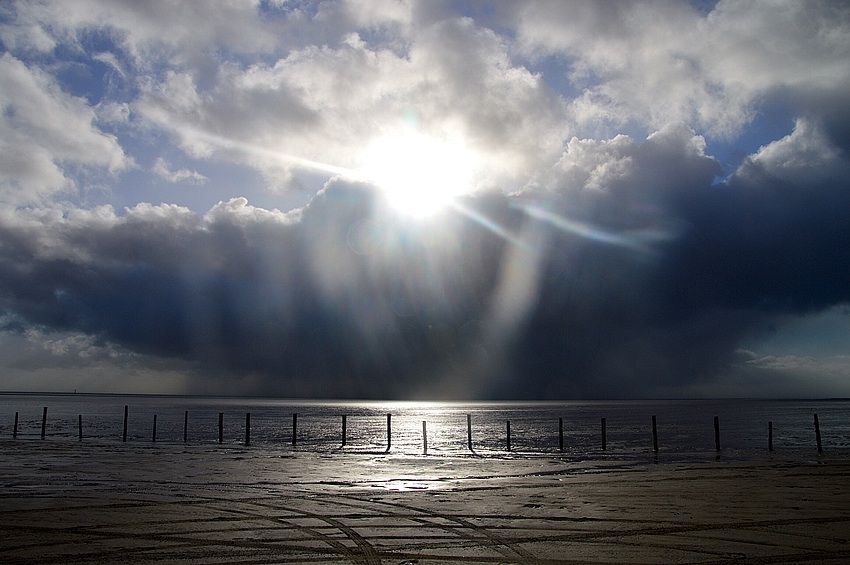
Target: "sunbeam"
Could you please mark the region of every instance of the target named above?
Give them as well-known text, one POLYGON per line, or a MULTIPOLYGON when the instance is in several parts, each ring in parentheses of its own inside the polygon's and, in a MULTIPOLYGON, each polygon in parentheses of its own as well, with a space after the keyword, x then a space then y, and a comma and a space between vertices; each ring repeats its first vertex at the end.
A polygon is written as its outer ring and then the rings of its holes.
POLYGON ((627 248, 644 253, 652 254, 656 253, 653 244, 674 239, 677 235, 675 230, 650 229, 630 230, 619 232, 606 230, 588 223, 576 221, 536 206, 528 204, 516 205, 531 217, 548 223, 563 231, 571 233, 585 239, 604 244, 627 248))

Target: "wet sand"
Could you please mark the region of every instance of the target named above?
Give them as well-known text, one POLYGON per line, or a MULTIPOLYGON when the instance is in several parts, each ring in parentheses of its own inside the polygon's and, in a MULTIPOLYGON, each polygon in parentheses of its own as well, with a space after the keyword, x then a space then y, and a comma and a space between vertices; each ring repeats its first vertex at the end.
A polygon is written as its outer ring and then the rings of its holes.
POLYGON ((331 453, 210 446, 103 444, 29 440, 0 441, 0 560, 4 563, 358 563, 363 564, 516 563, 850 563, 850 459, 828 455, 786 462, 782 457, 756 462, 710 461, 689 463, 632 463, 601 459, 583 463, 567 462, 554 457, 517 458, 423 457, 358 453, 331 453))

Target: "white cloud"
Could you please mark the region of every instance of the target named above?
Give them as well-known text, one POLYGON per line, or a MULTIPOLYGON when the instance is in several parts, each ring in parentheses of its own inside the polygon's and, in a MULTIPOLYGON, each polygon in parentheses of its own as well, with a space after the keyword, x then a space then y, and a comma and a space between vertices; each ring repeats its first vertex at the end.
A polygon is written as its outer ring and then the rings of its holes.
POLYGON ((97 113, 98 121, 107 124, 125 124, 129 123, 131 110, 128 103, 107 102, 98 105, 95 109, 97 113))
POLYGON ((791 355, 769 355, 755 358, 746 363, 746 368, 757 373, 763 372, 766 379, 772 380, 788 388, 795 387, 804 394, 817 394, 825 396, 847 396, 850 391, 850 355, 836 355, 820 358, 791 355))
POLYGON ((197 61, 205 49, 212 45, 242 53, 252 53, 273 48, 278 40, 273 26, 258 16, 259 1, 224 0, 219 2, 200 4, 166 0, 154 0, 143 2, 116 2, 108 0, 50 0, 36 3, 17 2, 17 17, 27 21, 43 35, 63 43, 77 43, 82 32, 93 30, 113 31, 115 37, 133 57, 136 64, 142 68, 149 62, 151 56, 165 53, 179 62, 197 61))
POLYGON ((250 164, 271 178, 284 182, 292 168, 324 163, 330 167, 356 167, 368 140, 401 126, 405 119, 412 120, 425 134, 460 137, 484 155, 487 168, 501 174, 528 169, 555 156, 560 148, 564 118, 562 103, 539 78, 521 67, 513 66, 500 39, 493 33, 476 29, 468 19, 440 24, 419 35, 406 56, 387 49, 371 49, 357 34, 350 34, 338 48, 309 46, 293 52, 273 65, 259 63, 246 68, 228 64, 219 69, 218 80, 210 90, 203 89, 189 73, 169 72, 163 82, 149 85, 136 107, 141 115, 177 135, 182 148, 196 157, 221 156, 250 164))
POLYGON ((204 220, 207 226, 214 224, 226 224, 237 225, 243 228, 254 225, 273 224, 290 224, 298 222, 301 218, 301 210, 295 210, 287 212, 282 212, 278 210, 268 210, 249 205, 247 199, 240 197, 231 199, 227 202, 220 202, 204 215, 204 220))
POLYGON ((132 160, 126 156, 115 138, 101 131, 94 125, 95 113, 83 100, 68 95, 61 91, 51 77, 36 69, 29 68, 22 62, 7 53, 0 57, 0 106, 4 110, 0 122, 0 199, 16 204, 36 203, 70 186, 72 182, 64 168, 70 164, 101 167, 111 172, 117 172, 130 166, 132 160))
POLYGON ((745 168, 753 164, 763 167, 775 175, 788 179, 804 180, 810 183, 820 177, 832 175, 831 166, 840 154, 820 128, 809 120, 799 119, 791 134, 760 148, 743 167, 745 168))
POLYGON ((173 361, 167 366, 157 359, 142 356, 114 343, 99 340, 91 336, 72 332, 53 332, 31 329, 22 334, 0 333, 0 354, 6 363, 4 367, 4 389, 14 391, 70 391, 90 392, 185 393, 190 377, 188 368, 173 361))
POLYGON ((355 22, 365 27, 378 27, 396 24, 404 29, 411 25, 413 21, 415 8, 413 0, 347 0, 344 4, 347 11, 355 22))
POLYGON ((107 342, 102 342, 94 336, 80 333, 60 333, 56 332, 46 333, 40 330, 31 328, 25 332, 27 341, 37 348, 42 348, 54 356, 67 358, 77 358, 76 362, 94 361, 100 358, 108 358, 115 359, 123 357, 138 357, 138 355, 118 345, 107 342))
POLYGON ((586 3, 526 2, 517 8, 519 41, 531 56, 554 54, 568 59, 572 83, 583 92, 572 105, 576 120, 589 130, 600 122, 622 127, 633 120, 655 129, 671 121, 683 121, 715 135, 734 135, 755 116, 758 99, 780 88, 793 88, 805 91, 829 91, 850 86, 850 12, 846 6, 835 2, 773 2, 722 0, 706 18, 683 2, 586 3))
POLYGON ((186 183, 196 185, 201 185, 207 182, 209 178, 198 172, 183 168, 172 170, 171 165, 164 159, 160 157, 155 162, 151 169, 154 174, 167 181, 173 183, 186 183))
POLYGON ((621 133, 610 140, 580 139, 574 136, 566 145, 565 150, 556 164, 550 170, 540 174, 527 188, 535 189, 542 188, 577 194, 614 191, 625 184, 627 193, 641 194, 648 204, 651 196, 665 186, 701 172, 702 168, 713 167, 715 162, 705 154, 706 145, 704 138, 682 123, 672 123, 648 136, 644 142, 640 143, 621 133), (682 168, 681 179, 669 174, 669 171, 655 170, 656 160, 661 154, 665 160, 676 163, 676 167, 682 168), (646 175, 652 175, 657 178, 647 178, 646 175))

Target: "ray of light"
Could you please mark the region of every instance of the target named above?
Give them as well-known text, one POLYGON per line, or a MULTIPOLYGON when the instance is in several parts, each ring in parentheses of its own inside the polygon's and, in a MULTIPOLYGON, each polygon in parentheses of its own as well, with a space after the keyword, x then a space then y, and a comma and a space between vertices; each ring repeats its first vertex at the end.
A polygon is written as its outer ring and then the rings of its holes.
POLYGON ((533 205, 525 204, 519 206, 526 214, 533 218, 544 221, 562 230, 599 243, 627 248, 646 253, 653 253, 657 252, 651 247, 652 243, 670 240, 676 237, 675 230, 653 229, 631 230, 616 232, 603 229, 588 223, 577 221, 533 205))
POLYGON ((495 222, 478 212, 453 200, 449 205, 454 210, 472 220, 481 226, 502 238, 508 242, 523 248, 528 248, 528 245, 522 240, 495 222))
POLYGON ((197 139, 223 149, 239 151, 244 154, 256 156, 291 164, 302 169, 328 173, 332 175, 338 175, 356 181, 367 181, 363 174, 354 169, 308 159, 246 142, 232 139, 197 128, 189 126, 180 126, 176 128, 184 137, 197 139))

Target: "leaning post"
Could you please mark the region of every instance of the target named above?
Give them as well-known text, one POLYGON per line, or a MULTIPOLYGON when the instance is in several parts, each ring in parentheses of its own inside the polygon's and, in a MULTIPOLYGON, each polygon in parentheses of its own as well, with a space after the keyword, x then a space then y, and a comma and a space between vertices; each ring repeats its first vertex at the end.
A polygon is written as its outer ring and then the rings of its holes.
POLYGON ((43 412, 41 430, 41 439, 45 439, 46 431, 46 426, 48 407, 44 406, 46 407, 43 407, 43 412))
POLYGON ((512 451, 511 450, 511 425, 510 420, 506 420, 506 447, 508 452, 512 451))
POLYGON ((83 433, 82 418, 82 414, 78 415, 78 425, 79 437, 79 441, 83 441, 83 433))
POLYGON ((122 434, 122 442, 127 442, 128 418, 128 405, 125 405, 124 408, 123 429, 122 434))
POLYGON ((224 413, 220 412, 218 416, 218 443, 221 444, 223 443, 223 427, 224 413))
POLYGON ((468 447, 470 451, 473 451, 472 438, 471 414, 467 414, 467 431, 468 447))
POLYGON ((19 414, 16 410, 15 414, 13 432, 13 438, 17 438, 18 426, 19 418, 19 414))
POLYGON ((347 415, 343 414, 342 417, 342 441, 341 446, 345 448, 347 441, 347 415))
POLYGON ((386 415, 387 419, 387 443, 386 452, 389 452, 391 448, 391 435, 392 437, 391 414, 389 413, 386 415))
POLYGON ((298 414, 293 412, 292 427, 292 438, 291 440, 292 446, 296 446, 297 442, 297 422, 298 414))

